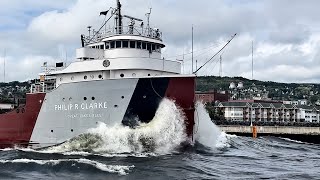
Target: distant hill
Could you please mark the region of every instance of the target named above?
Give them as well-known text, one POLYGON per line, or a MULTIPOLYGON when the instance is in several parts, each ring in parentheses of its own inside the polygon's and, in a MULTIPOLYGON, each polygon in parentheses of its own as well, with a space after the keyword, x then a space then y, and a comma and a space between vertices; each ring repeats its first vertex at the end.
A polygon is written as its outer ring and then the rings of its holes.
MULTIPOLYGON (((268 81, 251 80, 241 77, 228 77, 206 76, 201 76, 196 78, 196 85, 197 83, 196 91, 211 91, 213 90, 228 91, 231 82, 237 84, 242 81, 244 88, 242 89, 244 96, 252 92, 265 93, 270 98, 276 100, 291 100, 306 99, 313 104, 318 103, 320 106, 320 84, 308 83, 280 83, 268 81)), ((0 101, 10 98, 21 98, 25 97, 25 93, 29 91, 30 86, 29 82, 22 82, 14 81, 7 83, 0 83, 0 101)))
POLYGON ((251 80, 241 77, 228 77, 206 76, 201 76, 196 79, 197 84, 196 91, 207 91, 214 90, 228 91, 230 83, 233 82, 237 84, 241 81, 244 85, 244 91, 252 91, 252 89, 256 89, 267 93, 269 98, 276 100, 290 100, 307 99, 310 103, 315 103, 320 100, 320 84, 304 83, 280 83, 268 81, 251 80))

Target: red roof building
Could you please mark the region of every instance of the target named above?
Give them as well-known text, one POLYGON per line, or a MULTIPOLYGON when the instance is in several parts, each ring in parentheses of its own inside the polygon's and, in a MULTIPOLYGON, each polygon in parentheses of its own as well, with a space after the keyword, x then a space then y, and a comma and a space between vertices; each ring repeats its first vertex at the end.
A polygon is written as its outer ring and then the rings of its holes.
POLYGON ((218 101, 221 102, 225 102, 229 100, 229 93, 227 91, 221 92, 217 92, 215 89, 214 91, 204 92, 196 92, 195 97, 196 97, 196 101, 202 101, 204 103, 210 103, 218 101))

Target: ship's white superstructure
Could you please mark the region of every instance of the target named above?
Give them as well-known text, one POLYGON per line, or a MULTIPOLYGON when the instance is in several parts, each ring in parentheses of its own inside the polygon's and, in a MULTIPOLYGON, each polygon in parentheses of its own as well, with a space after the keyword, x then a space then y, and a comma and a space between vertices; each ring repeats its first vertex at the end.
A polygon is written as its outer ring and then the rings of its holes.
MULTIPOLYGON (((89 34, 86 36, 81 34, 82 47, 76 50, 76 57, 77 61, 71 63, 68 67, 53 71, 46 68, 45 72, 40 74, 45 79, 48 77, 52 77, 56 78, 55 88, 64 83, 70 83, 97 80, 128 78, 150 77, 168 75, 177 75, 181 73, 181 62, 177 61, 167 60, 161 57, 161 49, 165 47, 165 45, 162 41, 162 32, 157 28, 151 28, 148 21, 145 28, 144 22, 140 19, 125 15, 121 15, 121 5, 119 1, 117 1, 117 8, 99 13, 106 16, 110 14, 110 18, 114 17, 116 27, 109 29, 106 28, 107 22, 97 31, 91 30, 91 26, 88 26, 89 30, 89 34), (122 21, 125 19, 129 21, 129 25, 124 27, 122 21)), ((149 22, 150 13, 149 13, 148 20, 149 22)), ((38 88, 39 90, 43 90, 43 88, 38 88)))

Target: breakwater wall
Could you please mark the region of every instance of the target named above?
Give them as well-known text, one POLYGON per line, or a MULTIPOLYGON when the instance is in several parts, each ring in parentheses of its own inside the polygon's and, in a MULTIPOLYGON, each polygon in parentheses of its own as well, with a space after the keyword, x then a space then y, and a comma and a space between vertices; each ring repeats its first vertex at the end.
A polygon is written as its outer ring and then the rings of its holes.
MULTIPOLYGON (((296 127, 288 126, 290 127, 282 126, 255 126, 256 130, 256 136, 272 136, 288 138, 301 141, 315 143, 320 144, 320 127, 296 127)), ((253 136, 253 127, 249 126, 226 125, 219 125, 219 128, 223 131, 230 134, 234 134, 242 136, 253 136)))

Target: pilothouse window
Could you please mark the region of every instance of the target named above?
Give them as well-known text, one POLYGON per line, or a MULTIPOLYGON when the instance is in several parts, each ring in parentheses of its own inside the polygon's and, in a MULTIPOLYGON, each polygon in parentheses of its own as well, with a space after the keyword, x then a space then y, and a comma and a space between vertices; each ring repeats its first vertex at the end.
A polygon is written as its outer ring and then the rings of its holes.
POLYGON ((146 43, 144 42, 142 42, 142 49, 146 49, 146 43))
POLYGON ((116 41, 116 48, 121 48, 121 41, 116 41))
POLYGON ((152 51, 155 51, 155 44, 152 44, 151 47, 152 47, 152 51))
POLYGON ((139 40, 137 43, 137 48, 140 49, 141 49, 141 42, 139 40))
POLYGON ((105 43, 106 50, 107 49, 111 48, 110 47, 110 43, 105 43))
POLYGON ((159 45, 156 45, 156 50, 157 52, 161 52, 161 49, 159 45))
POLYGON ((115 48, 115 42, 113 40, 110 44, 111 49, 112 48, 115 48))
POLYGON ((151 44, 149 43, 147 43, 147 50, 149 50, 150 52, 151 48, 151 44))
POLYGON ((135 48, 135 41, 130 41, 130 48, 135 48))
POLYGON ((123 41, 122 44, 123 49, 124 48, 128 48, 128 41, 123 41))

